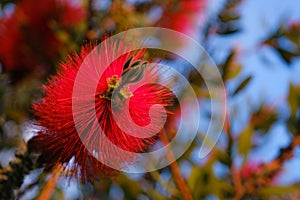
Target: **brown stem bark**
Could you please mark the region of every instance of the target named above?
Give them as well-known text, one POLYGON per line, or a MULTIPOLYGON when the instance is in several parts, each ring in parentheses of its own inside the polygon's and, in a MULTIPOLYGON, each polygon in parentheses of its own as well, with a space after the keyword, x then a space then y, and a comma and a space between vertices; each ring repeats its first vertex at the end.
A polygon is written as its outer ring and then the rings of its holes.
POLYGON ((61 168, 59 165, 53 173, 49 180, 47 182, 45 186, 38 197, 37 200, 46 200, 50 199, 53 193, 56 186, 56 183, 59 177, 59 175, 61 168))
MULTIPOLYGON (((176 184, 178 188, 181 192, 182 196, 184 200, 192 200, 193 198, 190 192, 190 191, 187 186, 185 181, 182 176, 181 176, 179 167, 176 161, 174 158, 173 152, 170 150, 171 151, 167 151, 167 155, 166 155, 168 160, 175 160, 175 161, 170 164, 170 166, 173 176, 174 174, 174 179, 176 184)), ((169 140, 166 134, 167 133, 163 133, 161 137, 162 142, 166 145, 169 143, 169 140)))

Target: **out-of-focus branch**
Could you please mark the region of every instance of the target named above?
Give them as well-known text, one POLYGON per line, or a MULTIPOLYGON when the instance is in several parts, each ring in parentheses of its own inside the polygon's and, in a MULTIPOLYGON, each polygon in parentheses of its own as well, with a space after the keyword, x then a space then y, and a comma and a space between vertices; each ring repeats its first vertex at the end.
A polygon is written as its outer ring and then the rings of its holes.
POLYGON ((38 197, 37 200, 46 200, 50 199, 53 193, 56 186, 56 183, 59 177, 60 172, 61 170, 61 166, 58 166, 55 170, 50 178, 47 182, 45 186, 38 197))
POLYGON ((286 147, 281 149, 279 154, 274 160, 269 163, 263 165, 263 168, 271 172, 270 174, 270 178, 272 178, 276 176, 278 172, 280 172, 284 163, 288 160, 292 158, 294 155, 294 149, 298 146, 300 145, 300 135, 299 135, 295 137, 294 137, 293 141, 286 147))
POLYGON ((234 140, 231 129, 231 125, 230 120, 229 111, 227 108, 226 113, 224 127, 224 129, 228 137, 227 153, 228 153, 230 160, 231 173, 232 179, 233 184, 235 188, 235 196, 232 198, 235 200, 240 200, 243 195, 245 190, 242 184, 241 178, 239 173, 234 167, 232 164, 232 149, 234 141, 234 140))
POLYGON ((36 168, 36 158, 34 155, 30 155, 27 151, 23 152, 19 151, 15 153, 16 158, 12 161, 10 162, 8 166, 4 168, 0 168, 0 199, 12 199, 14 198, 14 194, 13 189, 17 189, 21 186, 23 182, 24 176, 30 172, 31 170, 36 168))
MULTIPOLYGON (((187 186, 185 181, 182 176, 181 176, 179 167, 176 161, 175 161, 171 163, 170 166, 173 176, 174 174, 174 179, 177 186, 181 192, 183 199, 188 200, 192 200, 193 198, 187 186)), ((161 137, 162 142, 166 145, 169 143, 169 140, 166 134, 167 133, 163 133, 161 137)), ((171 151, 167 151, 167 155, 166 155, 168 160, 175 160, 174 157, 173 152, 171 151)))
POLYGON ((88 12, 87 23, 86 38, 90 40, 91 40, 95 38, 94 25, 94 20, 95 12, 93 7, 94 5, 94 0, 88 0, 87 9, 88 12))
POLYGON ((239 171, 238 171, 233 168, 231 170, 233 184, 235 188, 235 196, 233 198, 234 200, 238 200, 241 199, 245 192, 245 189, 243 185, 242 184, 241 177, 239 171))
POLYGON ((287 147, 281 149, 279 155, 269 163, 262 164, 258 166, 250 172, 247 172, 251 173, 248 178, 244 178, 243 181, 239 170, 232 170, 233 182, 236 188, 236 191, 234 199, 240 199, 246 196, 249 197, 256 194, 256 191, 267 186, 271 184, 275 177, 282 171, 282 167, 284 163, 293 157, 295 148, 300 145, 300 135, 297 135, 287 147))
POLYGON ((93 4, 94 4, 94 0, 88 0, 88 30, 92 30, 93 28, 93 19, 92 19, 94 15, 93 4))

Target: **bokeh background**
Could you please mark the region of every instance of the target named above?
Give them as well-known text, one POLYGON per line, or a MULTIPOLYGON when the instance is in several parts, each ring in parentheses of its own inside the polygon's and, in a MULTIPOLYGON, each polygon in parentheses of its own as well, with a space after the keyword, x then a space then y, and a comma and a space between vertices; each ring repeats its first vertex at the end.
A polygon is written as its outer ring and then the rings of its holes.
MULTIPOLYGON (((300 199, 300 189, 300 104, 300 1, 294 0, 281 1, 277 0, 164 0, 114 0, 0 0, 0 11, 0 199, 182 199, 300 199), (66 60, 68 55, 79 51, 81 46, 90 42, 97 43, 106 36, 115 34, 132 28, 146 26, 164 27, 182 32, 192 37, 204 47, 218 66, 225 84, 228 97, 228 114, 222 134, 215 148, 205 159, 199 159, 197 155, 202 139, 199 135, 185 154, 172 165, 157 171, 143 174, 131 174, 121 173, 112 177, 103 177, 93 183, 84 183, 56 172, 45 172, 36 155, 28 154, 26 142, 34 135, 32 103, 43 97, 43 86, 52 75, 55 75, 60 63, 66 60)), ((205 123, 210 117, 209 112, 210 108, 208 92, 201 75, 190 69, 188 64, 173 56, 164 56, 159 59, 178 70, 182 70, 196 92, 206 115, 200 116, 205 123)), ((199 56, 179 41, 170 41, 171 45, 175 45, 195 57, 199 56)), ((177 129, 176 111, 173 120, 169 123, 170 129, 177 129)))

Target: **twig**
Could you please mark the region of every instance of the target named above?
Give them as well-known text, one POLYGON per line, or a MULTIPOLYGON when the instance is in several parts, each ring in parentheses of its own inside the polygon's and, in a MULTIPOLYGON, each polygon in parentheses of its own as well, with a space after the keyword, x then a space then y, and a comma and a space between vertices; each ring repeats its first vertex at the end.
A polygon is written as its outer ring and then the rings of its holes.
POLYGON ((242 184, 242 183, 239 171, 234 169, 233 167, 231 170, 233 184, 235 188, 235 194, 233 198, 233 200, 238 200, 242 198, 245 192, 245 189, 243 185, 242 184))
POLYGON ((271 183, 274 178, 275 177, 282 171, 282 167, 285 162, 290 159, 294 156, 294 149, 298 146, 300 145, 300 135, 294 137, 293 141, 286 147, 281 149, 279 155, 269 163, 262 164, 259 166, 259 170, 257 170, 253 176, 248 180, 246 185, 243 185, 241 178, 239 173, 233 169, 232 170, 232 177, 236 192, 234 198, 236 200, 241 199, 245 194, 252 195, 257 189, 262 188, 271 183))
POLYGON ((270 178, 272 178, 276 176, 279 171, 280 173, 283 164, 294 156, 294 149, 298 146, 300 145, 300 135, 296 135, 298 136, 295 136, 292 142, 287 147, 283 148, 280 150, 280 154, 272 161, 269 163, 263 165, 263 167, 271 172, 270 178))
MULTIPOLYGON (((193 198, 183 178, 180 173, 180 170, 176 161, 175 161, 171 163, 170 166, 173 176, 174 174, 174 179, 176 183, 176 184, 181 192, 183 197, 183 199, 188 200, 192 200, 193 198)), ((164 132, 161 137, 162 142, 166 145, 169 143, 169 140, 165 132, 164 132)), ((167 151, 166 155, 168 160, 175 160, 172 151, 167 151)))
MULTIPOLYGON (((229 156, 230 160, 229 164, 231 164, 227 167, 231 168, 232 167, 232 163, 233 161, 231 155, 232 157, 232 149, 234 141, 234 140, 231 129, 232 129, 231 126, 230 118, 229 113, 228 107, 227 107, 224 126, 225 133, 227 133, 228 139, 227 152, 229 156)), ((227 94, 226 96, 228 96, 227 94)))
POLYGON ((90 40, 95 39, 94 24, 94 20, 95 12, 93 7, 94 5, 94 0, 88 0, 87 7, 88 12, 87 23, 88 26, 87 27, 86 34, 85 35, 86 39, 90 40))
POLYGON ((229 154, 230 162, 231 173, 232 179, 233 184, 235 188, 235 194, 233 198, 234 200, 238 200, 241 199, 245 192, 245 190, 242 184, 241 178, 239 173, 232 164, 233 163, 232 158, 232 148, 234 140, 233 136, 232 135, 230 119, 229 115, 229 111, 227 110, 226 112, 224 128, 225 132, 227 133, 228 139, 227 153, 229 154))
POLYGON ((56 186, 56 183, 59 177, 60 172, 61 170, 61 166, 58 166, 54 172, 53 173, 49 180, 47 182, 45 186, 40 194, 37 199, 38 200, 46 200, 50 199, 53 193, 56 186))

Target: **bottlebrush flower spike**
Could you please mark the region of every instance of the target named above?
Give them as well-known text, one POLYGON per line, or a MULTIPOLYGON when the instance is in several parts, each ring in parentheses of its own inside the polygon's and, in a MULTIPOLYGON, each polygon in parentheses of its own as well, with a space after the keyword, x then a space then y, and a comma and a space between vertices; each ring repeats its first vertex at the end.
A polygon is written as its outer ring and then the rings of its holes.
POLYGON ((86 18, 86 13, 83 6, 76 5, 69 0, 45 0, 41 1, 31 0, 16 1, 14 12, 9 15, 0 17, 0 39, 1 43, 0 48, 0 62, 2 63, 4 72, 19 72, 14 75, 26 72, 31 72, 40 67, 42 72, 51 62, 55 63, 59 57, 61 49, 67 49, 66 41, 59 37, 59 31, 65 33, 69 33, 86 18))
MULTIPOLYGON (((41 127, 35 136, 28 143, 30 151, 39 152, 47 170, 50 170, 59 165, 67 169, 72 168, 70 176, 74 176, 81 177, 82 182, 89 181, 93 181, 95 177, 99 176, 115 174, 117 171, 99 161, 89 152, 87 147, 83 143, 82 137, 90 142, 94 145, 102 145, 103 141, 99 141, 99 134, 94 126, 97 122, 106 136, 112 143, 126 151, 133 152, 144 152, 159 139, 160 132, 148 138, 137 137, 129 134, 120 128, 116 122, 113 115, 112 107, 125 101, 129 102, 129 111, 131 119, 140 126, 147 126, 151 121, 149 114, 149 110, 153 105, 158 104, 167 107, 173 104, 174 95, 169 89, 164 86, 153 83, 146 84, 137 88, 134 92, 130 92, 130 84, 120 87, 122 83, 121 79, 127 72, 131 72, 125 81, 128 83, 135 83, 148 77, 160 78, 156 72, 143 71, 142 65, 148 65, 141 60, 145 54, 145 50, 142 50, 124 54, 112 62, 104 71, 98 83, 95 95, 91 98, 82 97, 83 105, 80 109, 81 114, 76 121, 85 132, 84 136, 80 136, 76 127, 73 113, 72 94, 77 76, 81 66, 87 56, 93 49, 93 45, 88 45, 82 48, 80 55, 75 55, 69 58, 68 62, 62 64, 60 71, 53 77, 45 87, 45 95, 43 99, 33 105, 34 113, 37 117, 36 124, 41 127), (87 107, 84 102, 93 102, 94 108, 87 107), (95 111, 97 119, 95 120, 91 119, 91 112, 95 111), (116 99, 112 100, 112 94, 117 89, 116 99)), ((107 60, 115 52, 117 48, 128 48, 121 42, 115 42, 114 44, 105 46, 105 50, 97 58, 93 58, 96 62, 88 62, 89 70, 86 75, 86 80, 94 80, 97 76, 97 72, 92 70, 98 67, 97 63, 107 60)), ((129 163, 136 158, 117 155, 109 149, 102 149, 103 152, 96 152, 96 154, 104 154, 108 159, 111 155, 117 158, 116 162, 122 163, 126 162, 129 163)), ((127 116, 117 107, 116 109, 120 116, 127 116)), ((160 113, 155 113, 155 120, 160 120, 161 117, 160 113)), ((167 110, 167 115, 171 112, 167 110)))
POLYGON ((194 32, 197 27, 197 23, 201 22, 203 19, 203 13, 205 9, 207 4, 207 0, 180 0, 172 4, 171 4, 166 8, 157 24, 157 26, 163 27, 175 30, 192 36, 194 32))

